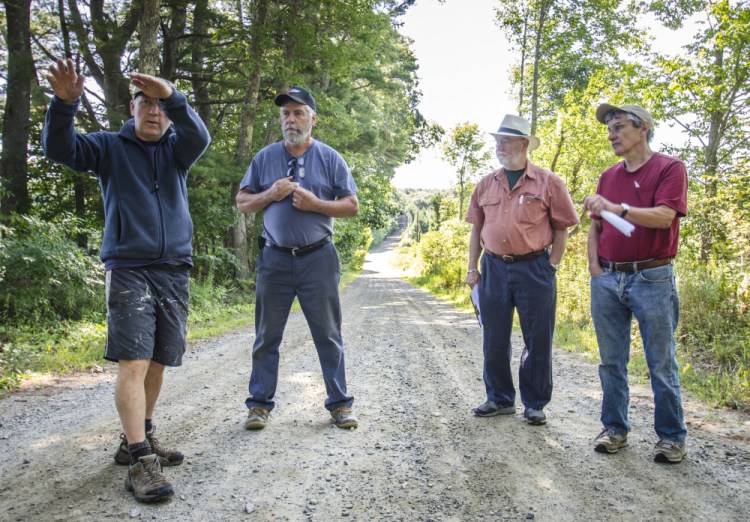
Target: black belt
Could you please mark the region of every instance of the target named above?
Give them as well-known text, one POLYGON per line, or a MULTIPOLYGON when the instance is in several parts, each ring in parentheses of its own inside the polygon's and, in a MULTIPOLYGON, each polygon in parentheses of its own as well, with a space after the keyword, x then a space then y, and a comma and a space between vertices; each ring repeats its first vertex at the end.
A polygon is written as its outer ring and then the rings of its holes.
POLYGON ((546 248, 541 250, 521 255, 501 255, 495 254, 487 250, 483 251, 489 256, 503 261, 509 263, 534 259, 546 252, 546 248))
POLYGON ((654 268, 670 264, 672 263, 672 258, 651 259, 642 261, 628 262, 614 262, 599 258, 600 267, 615 271, 629 273, 636 273, 643 270, 654 268))
POLYGON ((267 241, 265 244, 276 250, 288 253, 294 256, 303 256, 313 252, 321 248, 330 242, 331 242, 331 236, 326 236, 322 239, 306 246, 294 247, 285 247, 277 245, 267 241))

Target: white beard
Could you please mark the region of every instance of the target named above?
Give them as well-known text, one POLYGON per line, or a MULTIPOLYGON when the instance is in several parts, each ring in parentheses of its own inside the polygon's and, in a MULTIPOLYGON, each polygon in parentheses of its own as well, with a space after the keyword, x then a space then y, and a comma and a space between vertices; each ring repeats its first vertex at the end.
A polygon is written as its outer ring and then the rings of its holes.
POLYGON ((513 170, 518 170, 518 167, 514 167, 514 165, 518 165, 522 158, 521 153, 515 154, 502 154, 496 151, 496 156, 501 165, 506 169, 513 170))
POLYGON ((285 141, 293 146, 303 145, 309 138, 312 132, 308 131, 306 132, 301 129, 286 129, 281 131, 285 141))

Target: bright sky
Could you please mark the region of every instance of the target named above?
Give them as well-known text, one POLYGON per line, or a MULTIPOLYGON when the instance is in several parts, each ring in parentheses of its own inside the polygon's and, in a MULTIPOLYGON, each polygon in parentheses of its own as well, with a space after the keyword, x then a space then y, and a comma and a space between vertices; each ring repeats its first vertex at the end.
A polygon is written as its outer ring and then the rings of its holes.
MULTIPOLYGON (((419 64, 420 88, 423 94, 419 109, 427 120, 439 123, 447 132, 457 124, 466 121, 478 124, 480 129, 487 132, 495 131, 505 113, 516 113, 516 95, 510 92, 507 77, 511 65, 517 54, 510 51, 504 35, 495 23, 496 0, 447 0, 442 4, 435 0, 420 0, 403 16, 404 25, 400 31, 414 40, 412 47, 419 64)), ((414 161, 397 169, 393 182, 396 188, 450 188, 455 185, 455 169, 441 159, 440 146, 425 151, 414 161)), ((663 31, 659 49, 663 52, 677 52, 681 44, 679 34, 663 31)), ((654 145, 658 148, 659 137, 663 139, 670 130, 662 126, 657 129, 654 145)), ((494 151, 494 140, 487 134, 487 144, 494 151)), ((683 37, 691 34, 690 30, 681 32, 683 37)))
MULTIPOLYGON (((419 109, 427 120, 439 123, 447 132, 456 125, 466 121, 478 124, 480 129, 488 132, 496 130, 504 113, 515 113, 515 104, 508 92, 509 85, 505 78, 513 56, 501 31, 494 23, 496 0, 447 0, 442 5, 436 0, 420 0, 403 16, 404 26, 400 31, 414 40, 412 46, 419 63, 420 88, 423 94, 419 109)), ((398 188, 449 188, 455 184, 455 169, 440 159, 441 153, 439 147, 423 152, 415 161, 398 169, 392 183, 398 188)))

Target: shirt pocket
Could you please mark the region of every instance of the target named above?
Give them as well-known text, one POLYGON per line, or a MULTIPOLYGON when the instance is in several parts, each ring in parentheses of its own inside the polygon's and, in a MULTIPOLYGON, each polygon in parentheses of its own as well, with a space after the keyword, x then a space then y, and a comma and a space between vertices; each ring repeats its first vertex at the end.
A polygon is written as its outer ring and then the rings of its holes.
POLYGON ((547 212, 547 207, 541 195, 526 192, 519 195, 518 200, 519 210, 517 214, 518 218, 521 223, 532 224, 536 224, 546 216, 547 212))
POLYGON ((497 221, 500 215, 501 196, 497 195, 491 196, 484 196, 479 199, 479 206, 481 207, 484 214, 484 223, 491 223, 497 221))

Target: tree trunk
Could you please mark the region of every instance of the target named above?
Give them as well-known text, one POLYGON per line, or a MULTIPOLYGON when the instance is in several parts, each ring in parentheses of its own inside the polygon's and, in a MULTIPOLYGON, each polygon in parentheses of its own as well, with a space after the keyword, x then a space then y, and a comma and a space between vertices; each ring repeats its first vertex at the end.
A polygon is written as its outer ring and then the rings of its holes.
POLYGON ((209 83, 206 78, 204 63, 206 42, 208 38, 208 0, 196 0, 193 18, 193 32, 191 60, 192 67, 191 76, 191 80, 194 96, 196 109, 199 115, 211 132, 210 124, 213 111, 208 88, 209 83))
MULTIPOLYGON (((268 16, 269 0, 258 0, 252 4, 251 13, 251 41, 249 53, 250 73, 245 88, 243 103, 242 123, 238 140, 236 162, 238 166, 245 167, 249 162, 252 151, 252 143, 255 124, 257 117, 258 98, 262 73, 261 68, 265 51, 265 35, 268 16)), ((253 234, 254 215, 246 216, 238 213, 232 236, 234 253, 240 261, 239 279, 245 280, 251 278, 253 261, 252 253, 255 247, 253 243, 248 241, 248 233, 253 234)), ((239 188, 239 181, 234 184, 231 196, 233 200, 239 188)))
POLYGON ((520 76, 519 89, 519 102, 517 111, 519 115, 522 114, 524 98, 525 65, 527 52, 527 37, 529 13, 530 8, 527 2, 525 5, 524 23, 522 40, 521 51, 520 76))
POLYGON ((539 15, 537 27, 537 32, 535 40, 535 52, 533 68, 531 110, 531 121, 530 123, 532 136, 536 134, 538 111, 538 96, 539 72, 539 63, 541 58, 543 34, 548 12, 551 6, 551 1, 544 0, 539 7, 539 15))
POLYGON ((36 78, 30 42, 30 0, 5 0, 6 9, 8 57, 7 96, 3 120, 2 153, 0 160, 0 179, 4 189, 0 210, 5 220, 10 213, 27 214, 31 205, 27 182, 28 178, 27 149, 28 145, 31 91, 32 82, 36 78))
MULTIPOLYGON (((175 83, 177 77, 177 71, 182 56, 186 54, 188 43, 186 32, 188 3, 183 1, 173 1, 166 3, 169 10, 169 16, 165 17, 161 24, 163 38, 161 66, 159 76, 175 83)), ((202 17, 205 25, 205 4, 202 13, 198 14, 196 4, 194 17, 202 17)), ((190 35, 189 41, 202 40, 199 36, 190 35)))
POLYGON ((140 48, 139 52, 140 58, 140 72, 152 75, 157 75, 159 70, 159 51, 157 43, 157 38, 160 22, 160 0, 143 0, 142 11, 139 24, 140 36, 140 48))
POLYGON ((557 144, 554 156, 549 169, 554 172, 556 168, 556 164, 561 154, 563 145, 565 141, 565 132, 562 128, 557 144))
MULTIPOLYGON (((718 103, 712 105, 717 108, 710 113, 708 140, 705 150, 705 176, 707 180, 705 187, 705 195, 710 202, 716 197, 718 186, 717 176, 718 168, 718 152, 722 134, 721 129, 725 115, 720 109, 721 105, 720 100, 714 100, 718 103)), ((700 260, 704 265, 708 262, 714 242, 713 227, 703 227, 701 231, 700 244, 700 260)), ((722 49, 717 49, 714 54, 714 62, 715 70, 714 85, 720 86, 724 80, 722 73, 724 62, 724 58, 722 49)))

